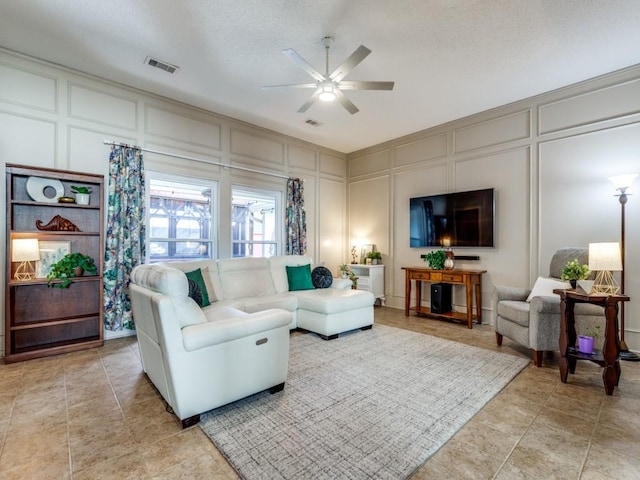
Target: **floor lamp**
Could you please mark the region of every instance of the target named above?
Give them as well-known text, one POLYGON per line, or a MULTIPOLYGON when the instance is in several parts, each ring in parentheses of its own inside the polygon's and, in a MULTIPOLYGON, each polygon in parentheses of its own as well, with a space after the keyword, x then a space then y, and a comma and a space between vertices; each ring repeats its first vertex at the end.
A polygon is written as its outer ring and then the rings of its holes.
MULTIPOLYGON (((631 185, 638 174, 627 174, 611 177, 608 179, 614 183, 619 194, 617 194, 621 208, 621 254, 622 266, 620 287, 623 294, 625 293, 625 208, 628 198, 627 190, 631 185)), ((621 333, 620 350, 620 359, 631 361, 640 361, 640 356, 630 351, 629 350, 624 338, 625 332, 625 302, 621 302, 620 309, 621 333)))

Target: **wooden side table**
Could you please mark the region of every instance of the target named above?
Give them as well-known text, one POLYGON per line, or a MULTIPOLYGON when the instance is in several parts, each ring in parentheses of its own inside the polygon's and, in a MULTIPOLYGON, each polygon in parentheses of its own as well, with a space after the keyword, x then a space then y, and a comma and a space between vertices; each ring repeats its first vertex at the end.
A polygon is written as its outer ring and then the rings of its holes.
POLYGON ((618 384, 621 372, 618 358, 620 350, 618 330, 618 318, 619 302, 629 301, 630 297, 623 295, 587 294, 572 290, 557 289, 553 291, 561 297, 560 335, 559 339, 560 355, 559 367, 561 381, 566 384, 569 373, 575 373, 577 360, 589 360, 603 367, 603 379, 606 395, 612 395, 614 389, 618 384), (604 342, 602 351, 594 351, 592 355, 580 353, 575 347, 576 339, 574 308, 576 303, 588 303, 603 306, 606 321, 604 342))
POLYGON ((473 319, 477 320, 478 325, 482 323, 482 302, 481 279, 486 270, 464 270, 460 269, 444 270, 437 270, 425 268, 402 267, 406 274, 405 287, 405 316, 409 316, 410 310, 414 310, 420 315, 428 316, 433 318, 461 320, 466 322, 469 329, 473 328, 473 319), (435 313, 429 308, 421 305, 422 282, 433 283, 445 283, 464 286, 466 290, 466 296, 467 310, 466 314, 455 312, 443 314, 435 313), (416 284, 416 307, 410 307, 412 279, 416 284), (476 315, 473 315, 473 300, 475 292, 475 299, 476 315))

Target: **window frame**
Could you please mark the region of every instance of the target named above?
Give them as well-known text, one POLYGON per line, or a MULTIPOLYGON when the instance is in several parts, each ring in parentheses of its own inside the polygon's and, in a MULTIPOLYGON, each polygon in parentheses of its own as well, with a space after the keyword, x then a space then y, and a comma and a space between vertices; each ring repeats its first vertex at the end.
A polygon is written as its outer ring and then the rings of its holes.
POLYGON ((230 242, 230 256, 236 258, 261 258, 259 257, 234 257, 234 247, 237 245, 266 245, 264 246, 275 245, 275 250, 272 256, 282 255, 283 249, 284 216, 283 207, 283 190, 261 187, 251 186, 233 183, 230 190, 230 230, 229 234, 230 242), (234 240, 233 211, 234 206, 233 201, 236 192, 248 195, 254 195, 257 197, 273 197, 275 206, 274 219, 274 240, 264 241, 255 241, 251 240, 241 241, 234 240))
MULTIPOLYGON (((145 204, 146 208, 145 217, 145 221, 147 226, 146 249, 145 263, 181 261, 214 259, 218 258, 219 246, 219 182, 216 180, 173 174, 151 170, 145 170, 145 180, 147 188, 145 190, 145 204), (205 257, 195 257, 187 260, 183 258, 155 260, 151 258, 151 243, 155 241, 162 242, 173 241, 177 243, 180 239, 157 238, 151 236, 151 184, 152 180, 172 182, 195 186, 200 186, 211 190, 210 215, 210 241, 209 256, 205 257)), ((183 239, 188 241, 194 239, 183 239)), ((198 241, 202 242, 202 238, 198 241)))

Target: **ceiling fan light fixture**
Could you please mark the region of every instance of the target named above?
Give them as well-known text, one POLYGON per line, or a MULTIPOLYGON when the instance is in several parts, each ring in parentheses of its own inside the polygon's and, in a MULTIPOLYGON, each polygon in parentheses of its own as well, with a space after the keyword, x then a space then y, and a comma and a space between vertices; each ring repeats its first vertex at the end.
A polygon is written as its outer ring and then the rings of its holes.
POLYGON ((336 100, 337 96, 334 90, 334 86, 323 86, 322 88, 321 86, 321 91, 318 97, 320 101, 327 102, 331 102, 335 100, 336 100))

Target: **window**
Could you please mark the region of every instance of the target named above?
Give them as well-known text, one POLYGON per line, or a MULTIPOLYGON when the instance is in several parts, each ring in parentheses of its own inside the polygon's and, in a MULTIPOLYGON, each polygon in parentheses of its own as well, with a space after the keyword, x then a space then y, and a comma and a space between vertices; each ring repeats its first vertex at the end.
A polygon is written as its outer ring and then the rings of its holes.
POLYGON ((151 262, 178 260, 190 260, 211 258, 215 255, 212 234, 213 230, 213 205, 216 183, 210 181, 165 175, 147 172, 148 197, 147 222, 149 235, 148 244, 148 257, 151 262))
POLYGON ((281 192, 275 191, 251 189, 247 187, 240 187, 234 186, 232 190, 232 257, 270 257, 278 254, 280 247, 281 217, 281 192))

